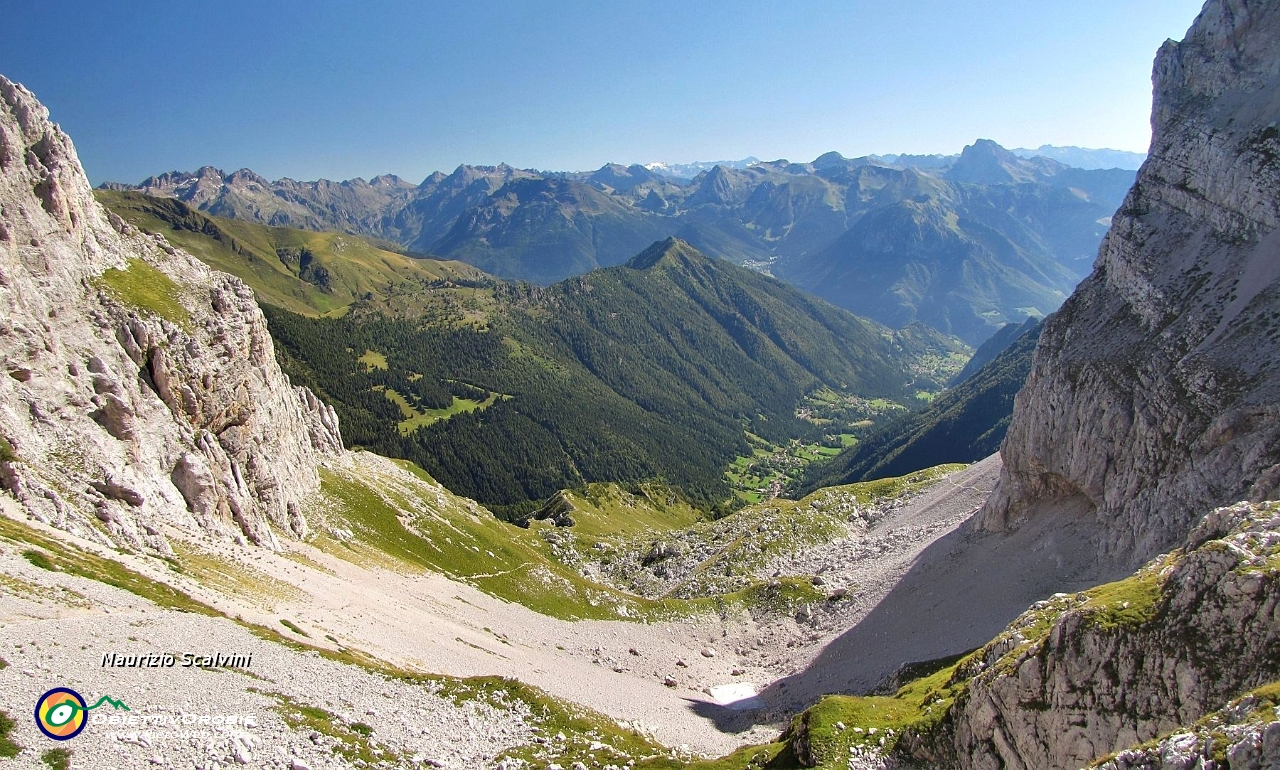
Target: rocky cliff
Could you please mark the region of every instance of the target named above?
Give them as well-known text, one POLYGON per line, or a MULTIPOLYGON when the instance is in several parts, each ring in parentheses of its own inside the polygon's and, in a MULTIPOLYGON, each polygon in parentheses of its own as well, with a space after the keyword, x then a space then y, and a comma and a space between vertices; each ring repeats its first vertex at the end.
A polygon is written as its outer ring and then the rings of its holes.
POLYGON ((1280 765, 1280 688, 1273 684, 1234 700, 1221 709, 1201 719, 1194 725, 1138 747, 1118 752, 1093 765, 1101 770, 1185 770, 1202 767, 1211 770, 1218 768, 1251 769, 1275 768, 1280 765))
MULTIPOLYGON (((1055 596, 1032 607, 1005 632, 957 670, 956 678, 973 677, 954 708, 954 745, 959 766, 967 768, 1017 768, 1080 767, 1098 758, 1171 732, 1227 705, 1231 698, 1259 687, 1270 693, 1280 676, 1280 571, 1275 554, 1280 547, 1280 505, 1241 503, 1213 511, 1193 530, 1184 547, 1154 561, 1128 579, 1079 594, 1055 596)), ((1271 760, 1280 761, 1273 745, 1271 760)))
POLYGON ((0 77, 0 358, 7 376, 0 377, 0 482, 34 518, 88 538, 127 548, 169 552, 164 529, 173 526, 273 546, 277 530, 300 536, 307 530, 299 503, 318 486, 317 462, 342 448, 335 414, 309 391, 293 387, 277 366, 267 327, 250 290, 236 278, 216 272, 157 237, 145 235, 104 211, 95 201, 71 143, 29 91, 0 77))
POLYGON ((1109 554, 1133 566, 1182 540, 1200 511, 1237 500, 1273 498, 1280 486, 1280 232, 1280 6, 1251 0, 1209 0, 1182 43, 1166 42, 1155 59, 1152 151, 1102 245, 1093 272, 1046 325, 1027 384, 1018 395, 1012 424, 1002 450, 1005 466, 997 488, 975 525, 986 530, 1006 530, 1073 501, 1095 510, 1109 554))

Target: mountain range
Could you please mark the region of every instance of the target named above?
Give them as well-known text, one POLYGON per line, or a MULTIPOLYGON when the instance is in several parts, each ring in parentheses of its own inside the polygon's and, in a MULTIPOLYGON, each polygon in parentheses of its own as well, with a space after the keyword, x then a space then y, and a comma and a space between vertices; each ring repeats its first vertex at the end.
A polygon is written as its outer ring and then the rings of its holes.
MULTIPOLYGON (((1087 170, 1114 169, 1138 170, 1146 157, 1146 153, 1141 153, 1103 148, 1097 149, 1072 146, 1057 146, 1045 144, 1035 149, 1015 148, 1008 150, 1018 157, 1029 159, 1040 157, 1049 158, 1073 167, 1087 170)), ((874 156, 886 162, 928 168, 945 168, 957 159, 958 155, 931 154, 926 155, 897 154, 874 156)))
POLYGON ((936 390, 959 368, 969 351, 954 340, 917 324, 898 332, 853 315, 755 271, 707 257, 676 238, 658 242, 623 264, 543 287, 499 281, 463 263, 416 259, 386 251, 356 236, 273 227, 205 215, 176 200, 99 189, 97 198, 131 225, 166 236, 212 265, 228 270, 252 285, 266 314, 285 372, 335 406, 348 444, 415 461, 453 491, 476 499, 505 516, 520 516, 561 489, 601 481, 632 484, 660 478, 705 510, 732 507, 724 470, 739 456, 753 455, 749 437, 774 444, 864 432, 846 423, 878 424, 878 417, 861 414, 838 425, 818 425, 797 416, 810 394, 819 393, 912 405, 919 390, 936 390))
MULTIPOLYGON (((895 331, 669 237, 624 260, 547 286, 502 281, 448 261, 413 261, 382 242, 214 218, 179 202, 108 190, 96 201, 70 142, 28 90, 0 76, 0 355, 7 377, 0 377, 0 755, 26 766, 408 767, 867 768, 1210 770, 1280 767, 1280 173, 1280 5, 1260 0, 1209 0, 1182 42, 1166 41, 1155 60, 1152 152, 1116 214, 1091 272, 1051 317, 1004 330, 981 351, 990 361, 942 395, 951 340, 917 322, 895 331), (999 428, 982 404, 1004 402, 1027 368, 998 457, 763 502, 708 520, 649 468, 637 484, 581 484, 514 527, 444 488, 415 464, 344 447, 390 410, 407 437, 473 422, 472 483, 527 484, 539 468, 584 458, 616 477, 658 457, 686 455, 685 472, 726 449, 719 436, 780 437, 795 429, 829 430, 817 406, 935 396, 902 431, 864 436, 857 471, 951 443, 972 448, 999 428), (158 659, 210 648, 245 656, 244 666, 103 665, 106 655, 158 659), (144 716, 146 731, 123 733, 79 713, 106 706, 144 716), (207 266, 164 233, 238 269, 266 290, 207 266), (544 399, 559 411, 518 410, 544 399)), ((1052 170, 977 147, 975 175, 1052 170)))
POLYGON ((849 310, 899 329, 917 319, 975 345, 1006 323, 1052 312, 1087 272, 1101 236, 1134 176, 1128 170, 1082 170, 1042 157, 1024 159, 982 139, 956 157, 927 166, 826 154, 809 163, 759 162, 738 168, 720 164, 684 180, 642 166, 609 164, 590 173, 534 172, 505 166, 461 166, 450 174, 434 173, 417 186, 392 175, 338 182, 269 181, 245 169, 228 175, 209 166, 192 173, 170 172, 133 185, 111 184, 108 188, 176 198, 203 212, 272 225, 363 234, 395 243, 410 252, 463 261, 494 275, 545 284, 623 262, 655 241, 675 235, 704 253, 769 272, 849 310))
POLYGON ((698 161, 687 163, 677 163, 655 162, 643 164, 648 170, 664 175, 682 179, 692 179, 700 173, 705 171, 709 171, 716 166, 724 166, 730 168, 744 168, 761 161, 752 155, 746 158, 735 161, 698 161))
POLYGON ((1082 169, 1103 169, 1116 168, 1132 170, 1138 170, 1147 157, 1145 153, 1108 149, 1096 149, 1068 146, 1042 145, 1035 149, 1015 148, 1010 151, 1023 158, 1046 157, 1082 169))

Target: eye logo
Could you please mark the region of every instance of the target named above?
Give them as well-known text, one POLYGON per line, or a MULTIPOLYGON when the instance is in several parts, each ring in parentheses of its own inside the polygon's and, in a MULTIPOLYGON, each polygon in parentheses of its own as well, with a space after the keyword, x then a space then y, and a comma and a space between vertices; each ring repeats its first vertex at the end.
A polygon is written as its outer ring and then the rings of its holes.
POLYGON ((45 693, 38 701, 35 711, 35 720, 37 725, 46 736, 55 740, 67 740, 77 735, 84 729, 86 722, 85 712, 87 708, 84 699, 76 692, 67 688, 55 688, 45 693))
POLYGON ((38 700, 34 714, 37 727, 48 737, 55 740, 67 740, 76 736, 83 730, 87 722, 86 712, 107 702, 117 709, 129 710, 128 705, 104 695, 93 706, 88 706, 83 698, 76 692, 68 688, 55 688, 48 691, 38 700))

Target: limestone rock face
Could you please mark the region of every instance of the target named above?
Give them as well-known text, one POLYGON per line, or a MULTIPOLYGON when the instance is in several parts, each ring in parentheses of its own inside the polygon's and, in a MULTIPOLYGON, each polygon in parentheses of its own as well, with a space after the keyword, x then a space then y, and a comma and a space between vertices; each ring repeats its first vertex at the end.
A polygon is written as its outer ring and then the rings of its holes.
MULTIPOLYGON (((1236 695, 1280 680, 1280 574, 1274 555, 1280 547, 1280 503, 1241 503, 1212 511, 1193 531, 1182 548, 1152 562, 1132 578, 1085 594, 1060 595, 1035 605, 969 663, 969 690, 954 706, 954 741, 958 766, 968 768, 1081 767, 1092 760, 1173 731, 1219 709, 1236 695)), ((1265 745, 1261 732, 1247 750, 1261 752, 1265 745)), ((1146 767, 1131 762, 1117 767, 1146 767)))
POLYGON ((1274 499, 1280 482, 1280 182, 1280 5, 1258 0, 1209 0, 1182 43, 1166 42, 1154 65, 1153 139, 1150 154, 1102 245, 1093 272, 1045 327, 1027 384, 1017 397, 1013 421, 1002 449, 1004 465, 999 485, 974 525, 993 532, 1008 529, 1030 516, 1048 515, 1065 500, 1086 501, 1096 511, 1110 555, 1134 566, 1181 540, 1200 511, 1240 499, 1274 499))
POLYGON ((1192 726, 1149 745, 1124 750, 1096 766, 1100 770, 1188 770, 1199 767, 1224 766, 1233 770, 1262 770, 1280 767, 1280 715, 1274 693, 1266 694, 1251 694, 1235 701, 1192 726), (1210 761, 1223 764, 1209 765, 1210 761))
POLYGON ((317 463, 341 450, 336 414, 309 391, 293 387, 277 366, 266 324, 250 290, 239 279, 213 271, 160 238, 138 232, 97 205, 71 143, 30 92, 0 76, 0 367, 0 481, 32 517, 82 536, 128 548, 168 551, 164 528, 174 526, 273 546, 276 531, 299 536, 307 531, 299 503, 318 486, 317 463))

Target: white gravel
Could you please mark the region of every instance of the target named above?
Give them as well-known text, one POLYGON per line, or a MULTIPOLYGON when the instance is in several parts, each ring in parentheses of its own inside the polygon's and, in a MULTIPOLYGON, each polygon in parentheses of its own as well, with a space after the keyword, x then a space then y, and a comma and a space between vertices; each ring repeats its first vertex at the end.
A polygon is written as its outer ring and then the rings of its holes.
POLYGON ((175 767, 202 768, 241 766, 237 754, 252 767, 285 768, 301 763, 313 769, 351 766, 332 751, 333 739, 286 725, 271 694, 282 694, 301 704, 322 708, 346 724, 361 722, 373 727, 371 743, 407 758, 430 759, 446 767, 479 768, 503 748, 528 743, 534 734, 518 709, 501 709, 487 703, 465 702, 460 706, 434 693, 432 686, 407 683, 262 640, 230 620, 160 609, 127 593, 92 581, 35 570, 7 546, 0 555, 2 573, 28 580, 69 585, 92 601, 93 610, 72 608, 39 597, 0 593, 0 655, 9 665, 0 672, 4 707, 18 723, 13 738, 26 749, 11 766, 47 768, 38 758, 47 749, 62 746, 71 750, 77 766, 103 768, 175 767), (116 711, 109 703, 89 712, 90 716, 172 717, 179 723, 206 715, 252 717, 254 726, 89 724, 76 738, 56 743, 37 732, 32 711, 41 694, 54 687, 74 688, 91 705, 105 694, 123 702, 130 711, 116 711), (229 653, 252 654, 252 664, 246 670, 185 668, 101 668, 103 652, 131 654, 188 651, 200 654, 229 653))
MULTIPOLYGON (((823 673, 850 667, 846 641, 866 618, 878 623, 875 610, 933 543, 950 536, 982 501, 1000 464, 994 457, 949 477, 863 531, 774 567, 787 573, 821 573, 827 589, 845 588, 845 597, 762 623, 747 615, 703 617, 662 624, 555 620, 489 596, 470 586, 431 574, 402 574, 351 564, 304 545, 290 544, 305 560, 227 545, 221 554, 294 587, 263 602, 223 595, 186 581, 183 588, 228 614, 282 631, 285 618, 310 635, 308 642, 331 645, 327 637, 410 669, 462 676, 495 674, 514 677, 646 731, 666 745, 711 755, 774 739, 794 710, 824 691, 841 690, 850 680, 823 673), (748 704, 717 704, 711 693, 738 692, 760 692, 748 704)), ((420 685, 410 685, 259 639, 231 621, 168 611, 100 583, 33 568, 10 547, 0 546, 0 573, 45 586, 47 596, 19 595, 0 585, 0 655, 12 665, 0 671, 5 708, 18 720, 17 742, 41 751, 55 744, 37 732, 31 714, 37 697, 52 686, 71 686, 92 702, 104 694, 122 699, 140 714, 233 713, 254 715, 257 727, 195 731, 152 729, 146 741, 122 741, 110 725, 92 725, 68 744, 77 760, 102 768, 154 766, 190 767, 236 766, 235 750, 251 753, 254 766, 288 768, 295 760, 313 769, 346 766, 324 738, 313 742, 309 730, 290 730, 276 710, 275 692, 334 713, 341 721, 371 724, 374 743, 402 756, 458 768, 487 767, 502 749, 531 742, 535 734, 518 712, 474 703, 458 706, 420 685), (250 674, 182 669, 101 669, 103 652, 189 651, 254 654, 250 674), (62 584, 85 596, 52 593, 62 584)), ((182 582, 160 562, 115 555, 135 569, 182 582)), ((13 766, 42 766, 31 749, 13 766)))

